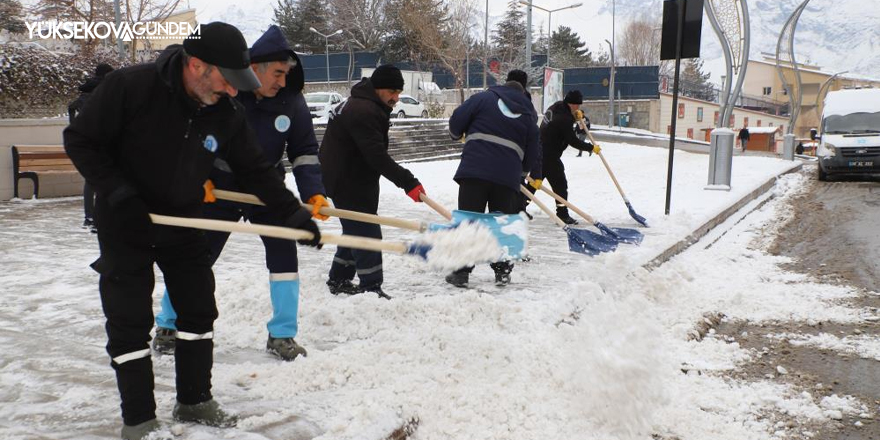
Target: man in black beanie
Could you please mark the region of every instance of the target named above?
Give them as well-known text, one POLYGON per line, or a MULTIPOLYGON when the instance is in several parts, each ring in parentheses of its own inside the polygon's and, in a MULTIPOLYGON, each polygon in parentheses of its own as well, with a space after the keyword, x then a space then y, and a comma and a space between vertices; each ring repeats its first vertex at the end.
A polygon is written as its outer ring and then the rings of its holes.
MULTIPOLYGON (((273 24, 250 48, 251 69, 260 81, 261 86, 253 91, 242 91, 235 99, 244 107, 249 124, 257 136, 265 158, 274 164, 278 175, 283 178, 286 172, 282 162, 285 151, 301 198, 313 206, 312 217, 323 220, 328 218, 318 213, 321 207, 328 206, 322 181, 320 166, 317 156, 318 146, 308 106, 303 95, 304 75, 298 56, 290 48, 280 28, 273 24)), ((300 286, 296 245, 293 241, 261 236, 265 249, 265 259, 269 274, 269 289, 273 312, 271 320, 267 323, 268 337, 265 349, 282 360, 291 361, 308 353, 293 339, 298 333, 298 314, 300 286)), ((220 200, 205 206, 204 218, 237 222, 243 218, 251 223, 283 226, 283 218, 269 208, 220 200)), ((176 342, 176 313, 166 290, 161 309, 156 316, 156 335, 153 341, 153 350, 165 354, 173 353, 176 342)), ((241 192, 231 171, 215 166, 210 175, 214 188, 241 192)), ((229 232, 207 231, 211 263, 218 259, 229 237, 229 232)))
POLYGON ((106 346, 120 393, 123 425, 120 437, 130 440, 147 438, 161 427, 157 419, 150 342, 153 312, 154 265, 162 271, 170 299, 178 314, 174 365, 176 374, 176 401, 172 414, 174 420, 224 427, 235 425, 238 417, 225 412, 213 398, 211 380, 213 357, 213 324, 218 315, 214 294, 215 282, 205 235, 199 230, 153 224, 149 213, 192 218, 201 218, 205 191, 203 185, 217 162, 224 161, 243 190, 255 194, 291 228, 310 230, 314 238, 299 243, 317 246, 321 235, 310 214, 287 188, 273 163, 265 160, 242 107, 231 99, 240 91, 256 89, 261 85, 250 66, 247 45, 239 30, 227 23, 200 24, 197 37, 166 48, 155 62, 123 68, 108 74, 82 111, 63 132, 65 150, 78 170, 99 194, 95 208, 100 256, 91 266, 100 275, 99 288, 109 342, 106 346))
MULTIPOLYGON (((575 129, 575 113, 583 102, 583 96, 579 90, 571 90, 566 95, 563 101, 559 101, 550 106, 545 113, 540 128, 540 134, 543 151, 542 160, 542 176, 549 181, 554 192, 567 199, 568 195, 568 184, 563 163, 561 159, 562 154, 568 146, 591 153, 599 151, 599 147, 578 138, 575 129)), ((578 222, 570 216, 567 207, 563 204, 557 202, 557 215, 567 224, 575 224, 578 222)), ((535 179, 532 188, 539 189, 542 183, 542 179, 535 179)))
MULTIPOLYGON (((404 191, 415 202, 421 202, 420 195, 426 191, 412 173, 395 162, 388 154, 390 115, 404 86, 403 77, 399 69, 391 65, 381 65, 375 69, 370 78, 364 78, 352 87, 350 98, 331 111, 319 153, 325 187, 336 208, 374 214, 378 211, 380 176, 384 176, 404 191)), ((328 286, 332 294, 355 294, 367 291, 376 293, 381 297, 390 298, 382 289, 383 277, 381 253, 338 247, 329 272, 328 286), (356 273, 359 279, 360 286, 351 283, 356 273)), ((381 239, 381 228, 377 225, 341 219, 343 234, 381 239)))

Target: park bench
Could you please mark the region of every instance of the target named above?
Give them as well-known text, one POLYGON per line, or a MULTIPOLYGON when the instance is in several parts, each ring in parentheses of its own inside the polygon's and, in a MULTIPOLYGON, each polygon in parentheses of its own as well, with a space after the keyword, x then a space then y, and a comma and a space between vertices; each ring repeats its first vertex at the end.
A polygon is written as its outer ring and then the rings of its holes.
POLYGON ((33 194, 36 199, 39 195, 39 179, 41 175, 54 174, 63 174, 78 175, 77 170, 61 145, 14 145, 12 149, 14 188, 14 197, 19 197, 19 179, 27 178, 32 180, 34 189, 33 194))

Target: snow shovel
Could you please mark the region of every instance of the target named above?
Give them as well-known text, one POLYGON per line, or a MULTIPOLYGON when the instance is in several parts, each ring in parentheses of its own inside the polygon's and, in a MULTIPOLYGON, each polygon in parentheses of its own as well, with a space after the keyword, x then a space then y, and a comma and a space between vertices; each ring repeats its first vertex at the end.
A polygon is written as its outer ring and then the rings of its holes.
MULTIPOLYGON (((594 219, 588 214, 577 207, 565 199, 546 187, 546 185, 541 185, 540 189, 554 198, 554 199, 568 207, 602 232, 607 237, 612 238, 620 242, 632 244, 640 244, 644 238, 643 234, 636 230, 628 228, 610 228, 598 221, 594 219)), ((531 177, 528 177, 529 184, 535 182, 531 177)))
POLYGON ((594 256, 604 252, 611 252, 617 249, 617 241, 611 238, 586 230, 572 228, 566 224, 545 205, 523 186, 521 186, 521 192, 538 206, 566 232, 568 236, 569 248, 571 251, 594 256))
MULTIPOLYGON (((644 226, 648 227, 646 219, 635 212, 631 204, 611 169, 607 161, 601 151, 596 153, 602 161, 612 180, 623 199, 631 217, 644 226)), ((593 145, 598 145, 591 134, 590 130, 585 130, 593 145)))
POLYGON ((442 216, 448 220, 452 220, 453 216, 451 212, 447 209, 438 203, 428 197, 425 193, 420 193, 420 199, 429 206, 437 212, 442 216))
MULTIPOLYGON (((357 221, 376 224, 421 232, 448 230, 455 228, 462 224, 477 223, 487 228, 497 240, 499 245, 504 251, 504 258, 520 259, 525 253, 527 245, 527 222, 524 217, 518 214, 509 215, 501 214, 490 214, 456 210, 449 214, 452 224, 440 224, 414 221, 394 218, 329 207, 323 207, 318 211, 322 214, 357 221)), ((257 196, 250 194, 217 189, 211 189, 213 196, 219 199, 264 206, 266 206, 257 196)), ((306 209, 312 210, 314 206, 307 204, 302 204, 306 209)), ((436 207, 448 213, 441 205, 434 203, 436 207)))
MULTIPOLYGON (((375 224, 411 230, 420 232, 424 232, 431 229, 433 225, 426 222, 420 222, 381 216, 349 210, 327 207, 322 207, 318 212, 324 215, 375 224)), ((218 199, 263 206, 266 206, 257 196, 250 194, 218 189, 213 189, 213 195, 218 199)), ((301 206, 311 211, 314 207, 308 203, 301 206)))
MULTIPOLYGON (((156 224, 225 232, 238 232, 291 240, 309 239, 313 237, 313 233, 303 230, 274 226, 198 218, 186 218, 154 214, 150 214, 152 222, 156 224)), ((402 254, 415 255, 427 260, 427 254, 431 249, 430 245, 399 242, 388 242, 371 238, 339 235, 321 234, 321 244, 329 244, 356 249, 392 252, 402 254)))
MULTIPOLYGON (((527 222, 523 216, 518 214, 510 215, 480 213, 456 210, 450 213, 434 201, 432 207, 442 214, 448 213, 452 224, 439 224, 406 220, 329 207, 323 207, 318 211, 322 214, 351 220, 388 226, 421 232, 451 230, 463 224, 477 223, 488 229, 497 241, 503 252, 503 259, 519 259, 525 254, 527 245, 527 222)), ((212 189, 215 198, 226 200, 264 206, 266 206, 257 196, 250 194, 217 189, 212 189)), ((306 209, 312 210, 313 206, 308 204, 302 204, 306 209)), ((427 197, 422 193, 423 198, 427 197)))

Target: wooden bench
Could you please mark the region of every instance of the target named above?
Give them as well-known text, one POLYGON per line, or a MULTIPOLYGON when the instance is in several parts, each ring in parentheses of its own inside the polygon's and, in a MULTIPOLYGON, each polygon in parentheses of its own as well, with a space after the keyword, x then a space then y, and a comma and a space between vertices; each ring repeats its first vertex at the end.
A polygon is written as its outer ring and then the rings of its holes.
POLYGON ((54 174, 78 174, 77 170, 61 145, 14 145, 12 150, 14 185, 14 197, 19 197, 19 180, 25 178, 32 179, 35 199, 39 197, 39 175, 54 174))

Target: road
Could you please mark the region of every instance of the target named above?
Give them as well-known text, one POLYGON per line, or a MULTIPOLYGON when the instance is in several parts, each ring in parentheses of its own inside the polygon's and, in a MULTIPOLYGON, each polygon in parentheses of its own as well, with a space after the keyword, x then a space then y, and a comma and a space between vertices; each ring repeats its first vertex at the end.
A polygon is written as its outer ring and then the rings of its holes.
MULTIPOLYGON (((769 252, 790 257, 794 260, 784 268, 792 271, 807 274, 824 283, 858 287, 863 294, 846 305, 861 310, 878 310, 880 299, 875 292, 880 291, 880 239, 876 226, 880 216, 880 183, 852 181, 820 182, 815 179, 815 167, 806 167, 804 172, 811 176, 804 195, 792 201, 792 219, 779 233, 769 252)), ((792 334, 808 337, 831 335, 844 340, 875 338, 880 334, 880 323, 868 320, 856 324, 814 323, 787 323, 754 325, 746 322, 732 322, 719 325, 719 334, 735 337, 742 346, 763 354, 754 362, 745 366, 732 375, 736 378, 750 380, 764 380, 769 377, 788 383, 815 396, 852 395, 876 411, 880 402, 880 359, 841 351, 794 344, 788 339, 772 339, 769 335, 792 334), (789 365, 789 374, 774 374, 773 365, 789 365)), ((839 440, 857 440, 880 439, 880 424, 870 419, 844 418, 833 426, 819 428, 815 438, 839 440)))

